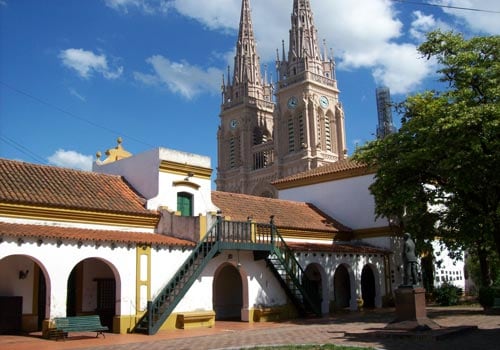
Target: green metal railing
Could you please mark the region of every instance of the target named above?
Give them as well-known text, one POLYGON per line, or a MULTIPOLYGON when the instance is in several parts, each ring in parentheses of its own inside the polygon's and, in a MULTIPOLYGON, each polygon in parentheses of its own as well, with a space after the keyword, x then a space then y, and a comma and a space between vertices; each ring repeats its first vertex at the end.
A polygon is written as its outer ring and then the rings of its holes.
POLYGON ((310 293, 316 286, 310 281, 305 272, 295 257, 294 253, 287 245, 285 241, 276 229, 271 216, 271 225, 273 232, 273 236, 276 240, 271 253, 267 259, 269 265, 274 273, 279 279, 288 295, 294 304, 303 315, 310 311, 321 317, 321 308, 317 301, 314 300, 310 293))
POLYGON ((209 262, 214 257, 222 250, 236 249, 266 252, 268 264, 272 265, 272 270, 279 279, 289 296, 297 307, 302 308, 305 302, 318 315, 317 308, 307 292, 308 279, 293 253, 288 247, 276 228, 272 218, 270 224, 258 224, 250 221, 242 222, 224 221, 219 215, 217 220, 204 237, 196 246, 178 270, 156 297, 152 301, 148 301, 146 312, 136 326, 135 331, 150 334, 155 334, 181 300, 209 262))

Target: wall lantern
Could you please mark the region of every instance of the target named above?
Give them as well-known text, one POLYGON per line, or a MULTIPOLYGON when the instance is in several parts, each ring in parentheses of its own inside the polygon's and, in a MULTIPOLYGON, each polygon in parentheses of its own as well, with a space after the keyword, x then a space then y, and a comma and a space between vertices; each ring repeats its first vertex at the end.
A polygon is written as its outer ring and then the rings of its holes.
POLYGON ((20 270, 18 276, 20 280, 25 279, 26 279, 29 273, 29 270, 20 270))

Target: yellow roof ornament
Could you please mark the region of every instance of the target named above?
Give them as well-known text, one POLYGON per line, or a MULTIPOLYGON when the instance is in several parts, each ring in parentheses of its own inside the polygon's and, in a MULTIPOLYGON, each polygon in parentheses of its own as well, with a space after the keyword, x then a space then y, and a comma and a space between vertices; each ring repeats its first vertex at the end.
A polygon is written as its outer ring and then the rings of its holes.
POLYGON ((107 158, 101 161, 100 159, 102 155, 103 154, 99 151, 96 153, 97 161, 100 165, 107 164, 117 161, 121 159, 127 158, 132 156, 132 154, 124 149, 122 145, 123 141, 121 137, 118 137, 117 142, 117 146, 113 148, 109 149, 105 152, 107 158))

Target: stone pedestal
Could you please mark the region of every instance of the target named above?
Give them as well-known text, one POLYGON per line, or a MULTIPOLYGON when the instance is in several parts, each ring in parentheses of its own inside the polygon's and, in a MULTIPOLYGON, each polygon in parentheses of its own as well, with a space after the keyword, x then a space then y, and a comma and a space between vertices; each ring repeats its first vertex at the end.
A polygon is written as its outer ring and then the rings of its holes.
POLYGON ((387 325, 386 329, 414 330, 422 330, 437 329, 441 328, 437 323, 427 318, 425 296, 425 289, 418 287, 400 287, 395 291, 396 319, 387 325))

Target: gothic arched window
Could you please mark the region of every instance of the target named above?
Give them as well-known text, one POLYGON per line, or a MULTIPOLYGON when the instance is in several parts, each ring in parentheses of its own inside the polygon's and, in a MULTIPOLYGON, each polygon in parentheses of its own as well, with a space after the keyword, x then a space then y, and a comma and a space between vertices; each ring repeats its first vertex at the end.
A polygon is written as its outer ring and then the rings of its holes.
POLYGON ((229 140, 229 169, 233 169, 237 167, 239 162, 239 147, 240 149, 239 141, 239 137, 237 136, 232 136, 229 140))

